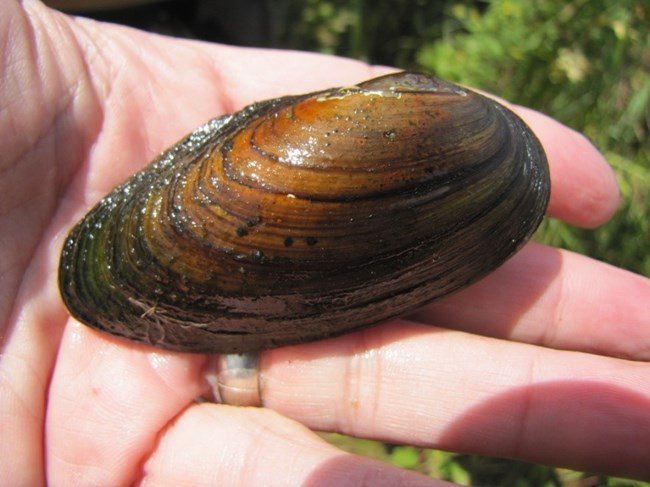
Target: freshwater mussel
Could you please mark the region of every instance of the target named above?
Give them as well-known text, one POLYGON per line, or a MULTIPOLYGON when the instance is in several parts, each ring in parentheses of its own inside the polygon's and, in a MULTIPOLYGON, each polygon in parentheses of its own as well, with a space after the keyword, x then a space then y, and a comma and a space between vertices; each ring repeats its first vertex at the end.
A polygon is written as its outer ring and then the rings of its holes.
POLYGON ((502 264, 532 235, 546 210, 550 188, 547 160, 537 138, 517 116, 497 102, 453 84, 421 74, 397 73, 347 87, 260 102, 199 127, 105 197, 74 227, 63 247, 58 280, 64 301, 73 316, 87 325, 125 338, 173 350, 207 353, 248 352, 339 335, 403 314, 472 283, 502 264))

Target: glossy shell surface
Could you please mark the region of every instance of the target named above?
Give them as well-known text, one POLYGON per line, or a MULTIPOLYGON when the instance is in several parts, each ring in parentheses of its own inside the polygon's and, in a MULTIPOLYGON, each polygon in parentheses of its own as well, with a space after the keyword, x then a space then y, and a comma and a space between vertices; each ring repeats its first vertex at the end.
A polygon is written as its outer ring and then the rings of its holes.
POLYGON ((334 336, 398 316, 471 284, 500 265, 532 235, 546 210, 550 184, 545 155, 537 139, 518 117, 496 102, 452 84, 421 74, 398 73, 349 87, 259 102, 233 115, 217 118, 198 128, 100 201, 72 230, 62 249, 59 277, 61 293, 71 314, 86 325, 132 340, 174 350, 207 353, 247 352, 334 336))

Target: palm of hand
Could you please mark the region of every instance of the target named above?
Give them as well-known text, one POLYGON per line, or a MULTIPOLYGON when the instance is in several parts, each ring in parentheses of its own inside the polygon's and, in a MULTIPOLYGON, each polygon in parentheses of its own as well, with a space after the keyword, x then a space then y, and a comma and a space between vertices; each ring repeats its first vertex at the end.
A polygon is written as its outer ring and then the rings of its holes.
MULTIPOLYGON (((483 282, 409 318, 334 340, 267 352, 262 359, 265 405, 284 414, 193 402, 205 391, 206 357, 170 353, 133 345, 93 332, 69 318, 59 299, 56 283, 58 253, 67 229, 89 206, 168 145, 204 121, 260 99, 360 81, 380 71, 352 61, 294 53, 260 52, 174 40, 59 16, 36 4, 27 4, 28 18, 18 3, 5 3, 1 18, 12 25, 12 50, 2 70, 7 81, 0 96, 11 101, 1 133, 8 134, 4 146, 0 232, 3 236, 0 314, 3 325, 0 408, 3 434, 0 476, 28 483, 58 483, 73 478, 92 484, 122 484, 140 481, 235 484, 276 479, 280 483, 369 479, 393 485, 404 472, 338 452, 289 417, 317 429, 334 430, 393 441, 495 454, 634 475, 650 475, 644 462, 650 452, 643 439, 650 436, 650 392, 648 386, 650 347, 649 281, 569 253, 532 245, 483 282), (457 331, 443 330, 430 325, 444 325, 457 331)), ((593 225, 605 220, 615 208, 617 195, 611 176, 600 157, 584 139, 534 112, 519 109, 548 148, 554 186, 550 213, 578 224, 593 225)), ((426 481, 414 475, 410 482, 426 481)))

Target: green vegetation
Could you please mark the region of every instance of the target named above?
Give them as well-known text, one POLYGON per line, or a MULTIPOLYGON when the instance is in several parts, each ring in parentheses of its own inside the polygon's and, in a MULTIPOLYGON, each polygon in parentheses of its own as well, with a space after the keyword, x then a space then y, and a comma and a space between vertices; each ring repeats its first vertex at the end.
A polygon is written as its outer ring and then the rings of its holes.
MULTIPOLYGON (((578 229, 552 219, 546 221, 538 233, 539 241, 573 250, 645 275, 650 275, 650 93, 650 4, 645 0, 536 0, 525 2, 514 0, 475 1, 385 0, 372 2, 360 0, 308 0, 290 3, 289 18, 302 18, 284 37, 284 46, 334 53, 367 60, 372 62, 432 72, 442 77, 489 91, 517 103, 535 108, 586 134, 604 153, 616 172, 622 192, 622 206, 611 222, 596 230, 578 229)), ((396 447, 334 435, 327 435, 328 439, 343 448, 465 485, 570 486, 646 486, 650 484, 596 476, 513 461, 447 453, 401 446, 396 447)))
POLYGON ((551 220, 546 222, 538 238, 544 242, 577 251, 645 275, 650 275, 650 140, 648 133, 650 118, 650 7, 646 2, 632 0, 616 2, 577 0, 566 2, 551 0, 531 2, 503 0, 492 2, 481 16, 475 8, 455 4, 449 10, 454 28, 441 40, 429 43, 418 52, 417 58, 423 67, 446 78, 487 90, 517 103, 538 109, 586 134, 605 154, 617 173, 623 196, 623 204, 617 215, 610 223, 595 231, 579 230, 551 220))

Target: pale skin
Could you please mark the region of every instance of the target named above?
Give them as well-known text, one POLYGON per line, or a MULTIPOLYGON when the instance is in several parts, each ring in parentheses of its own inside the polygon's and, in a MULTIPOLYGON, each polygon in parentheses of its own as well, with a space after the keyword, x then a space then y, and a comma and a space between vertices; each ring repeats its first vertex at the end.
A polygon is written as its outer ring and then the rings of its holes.
MULTIPOLYGON (((125 485, 134 483, 164 485, 356 485, 364 480, 372 485, 434 485, 441 482, 339 451, 321 440, 309 429, 335 431, 392 442, 510 457, 618 475, 650 478, 650 280, 570 252, 531 244, 492 275, 468 289, 403 319, 336 339, 264 352, 261 356, 263 408, 239 408, 194 401, 206 391, 205 356, 174 353, 129 343, 91 330, 70 317, 60 301, 55 274, 62 242, 70 226, 107 192, 180 137, 211 117, 237 110, 256 100, 356 82, 387 71, 353 61, 302 53, 241 49, 155 36, 125 28, 67 17, 32 1, 0 1, 0 148, 0 478, 8 485, 125 485)), ((548 215, 589 228, 605 222, 616 210, 619 197, 615 180, 604 159, 585 138, 537 112, 514 106, 539 136, 550 158, 553 189, 548 215)))

